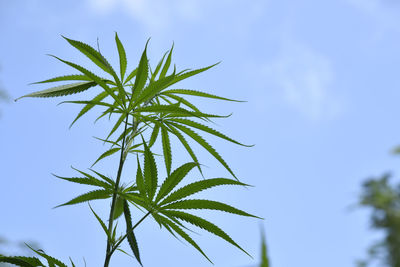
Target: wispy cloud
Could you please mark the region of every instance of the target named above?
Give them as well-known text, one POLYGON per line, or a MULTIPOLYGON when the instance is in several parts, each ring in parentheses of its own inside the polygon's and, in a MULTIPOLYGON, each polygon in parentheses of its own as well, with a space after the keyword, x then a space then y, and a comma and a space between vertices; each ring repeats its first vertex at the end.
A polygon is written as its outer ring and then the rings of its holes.
POLYGON ((338 97, 333 90, 332 84, 334 77, 334 73, 331 62, 327 57, 313 50, 305 45, 297 43, 292 40, 286 40, 282 45, 281 53, 270 63, 264 66, 263 71, 271 86, 280 91, 285 103, 290 106, 293 110, 302 114, 312 120, 317 120, 334 118, 340 114, 342 109, 342 104, 338 97))
POLYGON ((153 31, 159 31, 170 29, 172 25, 178 22, 207 21, 210 14, 217 10, 229 14, 234 8, 237 13, 233 14, 225 18, 238 21, 237 16, 243 20, 241 25, 246 23, 244 16, 249 19, 257 18, 264 9, 266 0, 239 1, 223 0, 216 1, 212 0, 171 0, 167 1, 163 0, 87 0, 91 8, 95 11, 101 14, 105 14, 119 9, 129 15, 148 30, 153 31), (243 4, 244 8, 240 8, 243 4))

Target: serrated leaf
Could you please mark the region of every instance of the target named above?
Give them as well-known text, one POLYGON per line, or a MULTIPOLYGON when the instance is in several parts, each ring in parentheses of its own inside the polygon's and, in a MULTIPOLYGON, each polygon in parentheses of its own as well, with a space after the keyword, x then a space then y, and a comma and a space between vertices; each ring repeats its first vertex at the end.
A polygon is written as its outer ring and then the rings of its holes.
POLYGON ((141 195, 145 198, 147 194, 147 192, 144 181, 143 175, 140 164, 138 156, 137 157, 137 169, 136 180, 136 184, 141 195))
POLYGON ((185 164, 176 169, 166 178, 161 186, 156 198, 155 202, 159 201, 170 193, 183 179, 194 167, 198 166, 198 164, 194 162, 190 162, 185 164))
POLYGON ((164 91, 161 93, 165 95, 168 94, 182 94, 192 96, 202 97, 215 99, 228 101, 239 102, 245 102, 247 101, 243 101, 226 98, 215 95, 200 91, 187 89, 172 89, 164 91))
POLYGON ((90 88, 97 85, 95 82, 77 82, 79 83, 75 83, 64 85, 58 86, 43 90, 31 93, 20 97, 14 100, 16 101, 22 98, 29 97, 56 97, 69 95, 79 93, 89 89, 90 88))
POLYGON ((54 265, 61 267, 68 267, 64 263, 59 260, 44 253, 34 249, 28 245, 26 244, 30 249, 39 255, 44 258, 48 261, 49 266, 56 266, 54 265))
POLYGON ((74 63, 64 60, 53 55, 49 55, 68 65, 76 69, 82 73, 87 76, 95 82, 100 86, 112 97, 113 97, 116 102, 122 107, 123 107, 123 103, 121 101, 113 92, 111 88, 109 88, 102 78, 101 78, 88 70, 74 63))
POLYGON ((114 215, 113 219, 115 220, 117 219, 123 214, 124 210, 124 199, 122 197, 118 196, 117 197, 114 211, 114 215))
POLYGON ((168 97, 173 99, 185 105, 190 108, 194 111, 200 113, 202 113, 197 107, 185 99, 181 97, 177 96, 173 94, 165 94, 163 93, 164 96, 168 96, 168 97))
MULTIPOLYGON (((147 55, 147 47, 149 40, 148 40, 146 44, 145 48, 143 52, 137 69, 136 78, 133 88, 133 92, 135 95, 139 95, 141 91, 144 87, 146 83, 148 77, 148 73, 149 69, 147 55)), ((132 99, 134 98, 132 95, 132 99)))
POLYGON ((119 57, 120 66, 120 70, 121 80, 123 81, 126 70, 127 64, 126 53, 124 47, 119 38, 117 33, 115 33, 115 39, 118 51, 119 57))
POLYGON ((162 143, 164 159, 167 172, 168 176, 170 174, 171 170, 172 161, 171 146, 169 136, 167 131, 165 127, 162 127, 161 129, 162 143))
POLYGON ((144 182, 148 196, 150 201, 152 200, 155 194, 157 187, 158 180, 157 175, 157 169, 153 154, 152 153, 144 140, 143 139, 144 151, 144 158, 145 156, 144 165, 144 182))
POLYGON ((125 217, 127 230, 126 230, 128 242, 133 253, 138 262, 143 266, 141 262, 139 250, 136 238, 134 232, 132 228, 132 224, 131 215, 129 208, 128 202, 125 199, 123 203, 123 208, 125 217))
POLYGON ((71 128, 72 126, 79 118, 85 114, 94 107, 96 102, 100 102, 109 95, 108 94, 106 91, 103 91, 91 100, 92 101, 94 101, 94 103, 89 103, 84 106, 78 114, 77 116, 70 125, 69 127, 71 128))
POLYGON ((179 140, 191 157, 193 161, 197 164, 197 167, 200 173, 202 174, 202 172, 201 167, 196 155, 195 154, 186 140, 182 134, 172 126, 168 125, 170 130, 179 140))
POLYGON ((165 57, 168 52, 166 52, 161 59, 157 65, 155 69, 154 73, 152 73, 151 77, 150 82, 153 82, 155 79, 160 70, 165 57))
POLYGON ((234 185, 249 186, 245 184, 235 180, 223 178, 214 178, 212 179, 207 179, 191 183, 173 192, 163 200, 160 204, 160 205, 164 205, 164 204, 173 202, 184 198, 197 193, 204 190, 217 186, 226 185, 234 185))
POLYGON ((107 228, 105 224, 92 208, 89 203, 89 206, 92 212, 93 213, 100 224, 103 230, 107 236, 109 239, 110 237, 110 235, 107 228))
MULTIPOLYGON (((113 188, 114 188, 115 182, 111 179, 104 175, 92 169, 89 169, 96 174, 105 181, 109 183, 112 187, 113 188)), ((85 173, 87 176, 88 174, 85 173)), ((81 172, 83 173, 85 172, 81 172)))
POLYGON ((225 161, 214 148, 199 135, 195 132, 189 128, 185 126, 170 122, 169 123, 189 136, 204 148, 213 156, 230 172, 233 177, 237 178, 233 172, 225 161))
POLYGON ((180 123, 203 131, 208 133, 226 140, 239 145, 248 147, 252 147, 254 145, 246 145, 234 140, 231 138, 223 134, 218 131, 207 126, 191 120, 178 118, 175 118, 170 120, 180 123))
POLYGON ((55 208, 63 206, 70 205, 78 204, 84 202, 86 202, 92 200, 105 199, 110 197, 111 195, 111 191, 109 190, 95 190, 81 195, 63 204, 56 206, 55 208))
POLYGON ((137 68, 135 68, 128 76, 125 81, 124 84, 128 83, 128 82, 136 76, 137 72, 137 68))
POLYGON ((169 211, 163 211, 163 214, 174 217, 196 226, 205 230, 221 238, 235 246, 251 257, 251 255, 242 248, 227 234, 224 231, 214 224, 200 217, 184 212, 168 210, 169 211))
POLYGON ((238 215, 257 218, 262 219, 259 217, 255 216, 243 211, 231 206, 224 203, 219 202, 215 201, 199 199, 188 199, 186 200, 182 200, 177 202, 171 203, 162 207, 164 209, 202 209, 217 210, 226 212, 238 215))
POLYGON ((159 124, 155 124, 150 138, 149 143, 149 147, 152 147, 156 140, 158 136, 160 128, 159 124))
POLYGON ((112 187, 111 185, 107 183, 97 179, 93 177, 94 178, 89 178, 71 177, 62 177, 54 174, 52 175, 60 179, 61 179, 75 183, 83 184, 88 185, 97 186, 101 187, 105 189, 111 189, 112 187))
POLYGON ((209 69, 219 64, 219 61, 218 63, 211 65, 207 67, 198 69, 191 71, 186 72, 179 75, 176 75, 174 79, 171 83, 170 85, 174 84, 180 81, 188 78, 192 76, 196 75, 209 69))
POLYGON ((12 256, 4 256, 0 255, 0 262, 13 264, 18 266, 27 267, 33 267, 44 266, 37 257, 32 257, 12 256))
POLYGON ((108 140, 108 139, 118 128, 127 117, 129 115, 126 113, 122 113, 118 120, 115 124, 110 132, 107 137, 106 140, 108 140))
POLYGON ((112 155, 120 150, 122 148, 116 147, 118 148, 112 148, 106 151, 102 154, 99 157, 92 165, 91 167, 93 167, 96 163, 105 158, 112 155))
POLYGON ((158 219, 162 222, 164 226, 168 226, 169 227, 196 249, 209 261, 212 263, 213 263, 208 257, 197 244, 182 228, 170 220, 164 217, 160 216, 158 216, 158 219))
POLYGON ((166 61, 160 74, 160 78, 161 78, 165 77, 169 68, 171 63, 171 59, 174 46, 174 44, 173 44, 170 50, 166 61))
POLYGON ((76 75, 68 75, 60 76, 45 80, 37 82, 31 83, 34 84, 49 83, 53 82, 66 81, 92 81, 90 78, 84 75, 79 75, 80 74, 76 75))

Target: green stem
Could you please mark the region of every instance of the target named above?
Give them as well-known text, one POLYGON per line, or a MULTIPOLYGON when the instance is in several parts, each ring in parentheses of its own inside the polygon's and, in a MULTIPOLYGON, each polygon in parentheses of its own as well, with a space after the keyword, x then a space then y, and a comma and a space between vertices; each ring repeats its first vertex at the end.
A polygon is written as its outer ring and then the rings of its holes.
MULTIPOLYGON (((113 194, 111 206, 110 213, 109 217, 108 232, 111 233, 113 227, 113 223, 117 193, 119 186, 121 176, 124 163, 124 154, 126 137, 126 133, 128 121, 128 116, 126 116, 124 132, 123 140, 122 141, 120 159, 117 175, 113 194)), ((108 267, 111 257, 110 250, 111 252, 111 240, 110 235, 107 239, 107 243, 106 256, 105 260, 104 267, 108 267)))
MULTIPOLYGON (((151 211, 149 211, 130 229, 127 229, 127 233, 128 231, 132 231, 142 222, 143 222, 146 217, 151 214, 151 211)), ((111 253, 110 257, 114 252, 119 246, 127 236, 129 234, 125 234, 116 244, 111 250, 110 255, 111 253)))

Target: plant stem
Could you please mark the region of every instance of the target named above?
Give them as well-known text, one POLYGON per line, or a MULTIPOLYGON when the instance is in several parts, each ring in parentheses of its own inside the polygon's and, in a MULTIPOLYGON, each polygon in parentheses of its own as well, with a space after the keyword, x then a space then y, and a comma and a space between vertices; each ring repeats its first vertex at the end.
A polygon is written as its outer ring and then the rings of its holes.
MULTIPOLYGON (((130 229, 129 230, 129 231, 133 231, 141 222, 143 222, 146 217, 151 214, 151 211, 148 211, 134 226, 130 229)), ((129 234, 125 234, 116 244, 111 250, 110 255, 111 253, 110 257, 114 252, 127 236, 129 234)), ((128 229, 127 230, 128 232, 128 229)))
MULTIPOLYGON (((115 185, 112 200, 109 218, 108 231, 110 234, 111 232, 113 227, 113 223, 115 207, 116 200, 117 196, 117 192, 119 188, 119 185, 123 167, 124 163, 124 153, 125 147, 126 133, 128 121, 128 116, 126 116, 125 124, 122 143, 121 147, 121 151, 119 164, 115 185)), ((108 267, 111 256, 110 252, 111 248, 111 240, 110 238, 111 234, 107 239, 107 243, 106 256, 105 260, 104 267, 108 267)))

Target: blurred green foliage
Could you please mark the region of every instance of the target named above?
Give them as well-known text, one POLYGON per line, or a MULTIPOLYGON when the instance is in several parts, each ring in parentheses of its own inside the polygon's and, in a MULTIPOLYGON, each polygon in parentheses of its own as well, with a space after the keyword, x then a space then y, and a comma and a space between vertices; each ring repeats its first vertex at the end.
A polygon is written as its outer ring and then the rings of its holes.
POLYGON ((367 259, 359 262, 358 267, 369 266, 374 262, 380 262, 379 266, 400 267, 400 183, 396 185, 390 182, 390 174, 386 174, 382 176, 383 177, 370 179, 364 182, 359 205, 372 209, 371 218, 371 227, 376 230, 383 232, 383 238, 369 247, 367 259))

